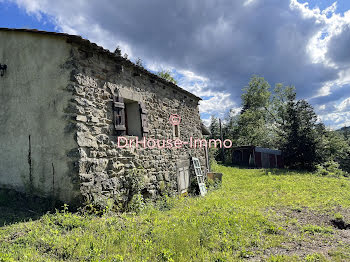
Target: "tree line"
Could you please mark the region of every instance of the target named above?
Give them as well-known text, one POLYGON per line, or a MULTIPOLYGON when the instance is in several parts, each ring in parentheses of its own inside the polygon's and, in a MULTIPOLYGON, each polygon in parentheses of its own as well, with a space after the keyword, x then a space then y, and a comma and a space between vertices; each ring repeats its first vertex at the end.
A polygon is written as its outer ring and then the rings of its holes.
MULTIPOLYGON (((268 82, 262 77, 257 76, 253 76, 250 81, 247 87, 243 88, 241 111, 236 115, 232 109, 223 122, 222 128, 223 138, 232 140, 234 145, 238 146, 251 145, 283 150, 284 164, 287 168, 317 171, 326 174, 331 173, 347 175, 350 170, 350 128, 344 128, 339 131, 335 131, 328 128, 319 120, 312 106, 304 99, 297 100, 295 87, 278 84, 272 89, 268 82)), ((210 126, 211 138, 217 139, 220 138, 220 132, 219 121, 216 117, 212 116, 210 126)), ((230 162, 231 158, 230 152, 226 152, 224 160, 230 162)), ((220 152, 215 152, 216 158, 222 161, 220 152)))

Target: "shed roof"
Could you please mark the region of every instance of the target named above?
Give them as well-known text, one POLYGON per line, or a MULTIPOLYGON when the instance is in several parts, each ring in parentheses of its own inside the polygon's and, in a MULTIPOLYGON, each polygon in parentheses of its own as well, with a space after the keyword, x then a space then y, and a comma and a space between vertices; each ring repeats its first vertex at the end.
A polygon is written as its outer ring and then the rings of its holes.
POLYGON ((255 150, 255 152, 267 153, 270 154, 281 155, 282 153, 282 151, 281 150, 266 148, 255 146, 251 145, 253 146, 244 146, 234 147, 233 150, 255 150))
POLYGON ((160 82, 192 97, 198 100, 202 100, 201 98, 186 90, 173 83, 166 80, 162 78, 157 75, 150 72, 144 68, 137 65, 126 58, 120 56, 116 56, 115 54, 104 48, 78 35, 72 35, 65 33, 51 32, 47 31, 43 31, 35 29, 28 29, 6 28, 1 28, 0 26, 0 31, 23 32, 39 34, 45 35, 49 35, 66 38, 68 42, 76 43, 83 46, 88 46, 97 52, 106 54, 112 59, 113 59, 117 62, 121 62, 128 66, 133 67, 143 73, 149 76, 150 78, 155 79, 160 82))
POLYGON ((255 152, 267 153, 270 154, 281 155, 282 153, 282 151, 281 150, 269 149, 270 148, 255 147, 255 152))

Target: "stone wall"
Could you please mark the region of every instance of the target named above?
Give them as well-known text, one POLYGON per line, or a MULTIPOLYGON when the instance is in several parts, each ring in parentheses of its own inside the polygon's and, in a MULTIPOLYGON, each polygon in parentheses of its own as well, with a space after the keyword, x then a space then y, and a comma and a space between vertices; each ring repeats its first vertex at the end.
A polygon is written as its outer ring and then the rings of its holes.
POLYGON ((178 169, 180 165, 190 165, 190 155, 199 157, 204 171, 204 149, 192 149, 187 146, 181 149, 152 149, 140 147, 124 148, 117 148, 117 137, 113 124, 113 95, 118 93, 124 98, 144 103, 148 112, 147 116, 149 125, 148 139, 173 139, 173 127, 169 122, 170 114, 179 114, 182 119, 180 126, 180 140, 189 141, 190 137, 202 139, 200 118, 198 108, 198 99, 156 79, 152 79, 140 69, 122 61, 118 62, 109 55, 72 43, 71 59, 65 64, 72 69, 72 75, 70 83, 67 88, 72 92, 73 97, 68 109, 71 116, 71 122, 76 128, 76 138, 78 146, 77 155, 71 157, 76 161, 81 184, 81 192, 86 200, 103 205, 112 199, 118 205, 124 206, 130 199, 132 189, 130 183, 130 171, 136 168, 143 168, 142 175, 144 182, 142 193, 144 197, 155 198, 163 194, 175 195, 178 190, 177 180, 178 176, 178 169))

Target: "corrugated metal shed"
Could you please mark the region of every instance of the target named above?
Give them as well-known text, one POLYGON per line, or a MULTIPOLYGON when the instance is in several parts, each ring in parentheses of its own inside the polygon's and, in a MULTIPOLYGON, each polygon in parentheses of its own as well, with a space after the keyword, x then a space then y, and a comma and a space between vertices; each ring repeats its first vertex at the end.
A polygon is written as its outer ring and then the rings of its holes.
POLYGON ((236 147, 232 149, 232 163, 236 165, 248 166, 260 168, 283 168, 283 164, 282 151, 273 149, 259 147, 253 146, 242 146, 240 147, 236 147))

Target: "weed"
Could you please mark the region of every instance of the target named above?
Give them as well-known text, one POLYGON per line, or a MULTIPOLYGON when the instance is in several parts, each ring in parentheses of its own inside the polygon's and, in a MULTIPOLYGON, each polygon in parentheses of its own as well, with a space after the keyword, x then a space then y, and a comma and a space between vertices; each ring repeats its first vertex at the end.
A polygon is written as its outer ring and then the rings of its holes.
POLYGON ((343 220, 343 215, 339 213, 335 213, 334 216, 334 220, 343 220))
POLYGON ((332 234, 334 232, 332 228, 328 227, 323 227, 316 225, 307 225, 303 227, 302 226, 302 231, 305 232, 312 234, 317 234, 315 233, 324 234, 332 234))
POLYGON ((306 256, 305 261, 306 262, 325 262, 327 261, 325 257, 321 254, 317 253, 313 253, 315 254, 310 254, 306 256))

